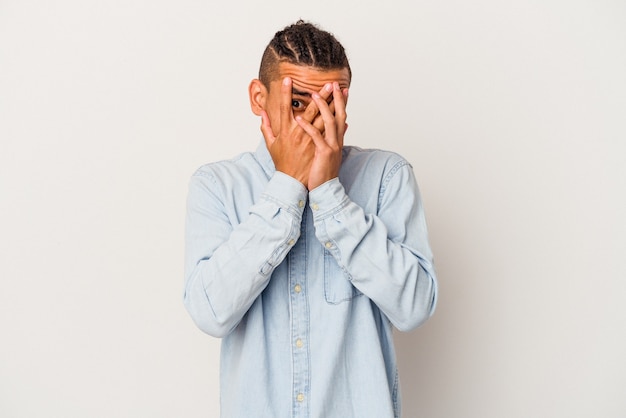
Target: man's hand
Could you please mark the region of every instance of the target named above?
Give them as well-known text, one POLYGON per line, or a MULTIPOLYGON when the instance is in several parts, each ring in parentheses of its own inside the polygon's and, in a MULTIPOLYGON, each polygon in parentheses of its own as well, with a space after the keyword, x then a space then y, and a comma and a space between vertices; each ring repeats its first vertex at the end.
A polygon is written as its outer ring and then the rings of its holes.
POLYGON ((299 125, 310 137, 313 141, 315 150, 308 178, 307 189, 312 190, 325 182, 338 176, 342 158, 342 152, 344 135, 347 128, 346 119, 346 104, 348 93, 348 89, 341 90, 337 82, 332 84, 333 103, 329 106, 325 99, 318 94, 312 94, 313 102, 318 106, 323 125, 323 130, 316 126, 316 121, 312 123, 299 115, 296 120, 299 125))
MULTIPOLYGON (((280 171, 296 179, 306 186, 308 185, 311 166, 314 159, 316 147, 311 137, 298 123, 294 118, 292 106, 292 80, 286 76, 281 85, 281 96, 279 116, 281 121, 277 136, 272 129, 269 117, 265 111, 262 112, 262 121, 261 130, 263 134, 269 151, 277 171, 280 171)), ((319 133, 323 130, 325 125, 319 113, 319 104, 315 100, 310 102, 302 115, 298 117, 319 133)), ((325 100, 333 93, 333 89, 326 86, 316 96, 328 107, 325 100)))

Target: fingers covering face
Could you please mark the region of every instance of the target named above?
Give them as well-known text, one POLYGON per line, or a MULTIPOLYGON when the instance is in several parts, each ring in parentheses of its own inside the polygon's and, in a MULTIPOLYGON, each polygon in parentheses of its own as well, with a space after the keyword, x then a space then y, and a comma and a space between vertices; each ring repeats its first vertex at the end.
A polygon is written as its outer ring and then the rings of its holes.
POLYGON ((310 124, 323 134, 325 131, 332 131, 333 140, 338 140, 342 145, 343 139, 343 135, 346 129, 345 123, 346 117, 347 88, 342 90, 337 82, 327 83, 321 88, 319 92, 311 94, 312 99, 302 113, 294 112, 293 106, 294 94, 293 80, 289 77, 285 77, 282 81, 280 89, 280 131, 284 134, 292 131, 294 127, 294 116, 298 114, 298 118, 310 124))
MULTIPOLYGON (((281 85, 280 110, 280 128, 282 132, 288 132, 293 122, 294 116, 292 105, 293 99, 293 80, 289 77, 285 77, 282 81, 281 85)), ((307 106, 301 116, 305 120, 310 123, 314 122, 319 114, 319 107, 313 99, 307 106)), ((331 83, 327 83, 317 94, 325 101, 332 95, 334 95, 333 85, 331 83)))
POLYGON ((329 105, 318 95, 312 95, 320 110, 320 114, 323 122, 326 139, 331 142, 336 142, 339 147, 343 147, 343 138, 346 128, 346 107, 347 89, 342 90, 337 82, 332 84, 333 93, 333 102, 329 105))

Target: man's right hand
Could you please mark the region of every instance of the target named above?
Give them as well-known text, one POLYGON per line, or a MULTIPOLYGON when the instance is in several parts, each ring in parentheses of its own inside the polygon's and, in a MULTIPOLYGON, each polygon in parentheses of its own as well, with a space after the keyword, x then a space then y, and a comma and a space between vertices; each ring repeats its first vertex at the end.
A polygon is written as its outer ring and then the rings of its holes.
MULTIPOLYGON (((267 113, 262 111, 262 120, 261 129, 268 149, 277 171, 280 171, 300 181, 303 185, 307 186, 311 166, 315 152, 315 145, 311 137, 299 126, 294 117, 292 106, 292 80, 287 76, 281 83, 280 120, 279 132, 275 134, 273 130, 267 113)), ((321 132, 324 128, 317 104, 312 99, 300 117, 317 127, 321 132)), ((332 93, 333 89, 326 86, 318 93, 325 101, 332 93)))

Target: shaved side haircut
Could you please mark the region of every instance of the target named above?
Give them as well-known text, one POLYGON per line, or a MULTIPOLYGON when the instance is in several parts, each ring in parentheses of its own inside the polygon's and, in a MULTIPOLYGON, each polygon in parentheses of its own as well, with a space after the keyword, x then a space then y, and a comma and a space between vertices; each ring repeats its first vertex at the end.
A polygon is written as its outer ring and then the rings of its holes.
POLYGON ((264 51, 261 62, 259 73, 259 79, 268 90, 271 82, 277 77, 279 63, 284 62, 296 65, 307 66, 324 71, 348 69, 351 78, 351 72, 348 60, 344 48, 332 34, 319 28, 313 24, 301 20, 277 32, 264 51))

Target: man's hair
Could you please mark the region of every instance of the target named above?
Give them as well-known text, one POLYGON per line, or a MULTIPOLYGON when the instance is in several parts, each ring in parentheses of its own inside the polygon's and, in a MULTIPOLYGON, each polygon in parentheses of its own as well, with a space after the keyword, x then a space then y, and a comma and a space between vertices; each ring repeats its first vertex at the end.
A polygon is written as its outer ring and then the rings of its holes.
POLYGON ((321 70, 335 70, 348 69, 351 78, 351 71, 344 48, 332 34, 312 24, 299 19, 295 24, 286 27, 282 30, 277 32, 266 48, 263 54, 259 71, 259 80, 269 89, 270 84, 278 75, 278 63, 285 62, 296 65, 309 66, 321 70))

